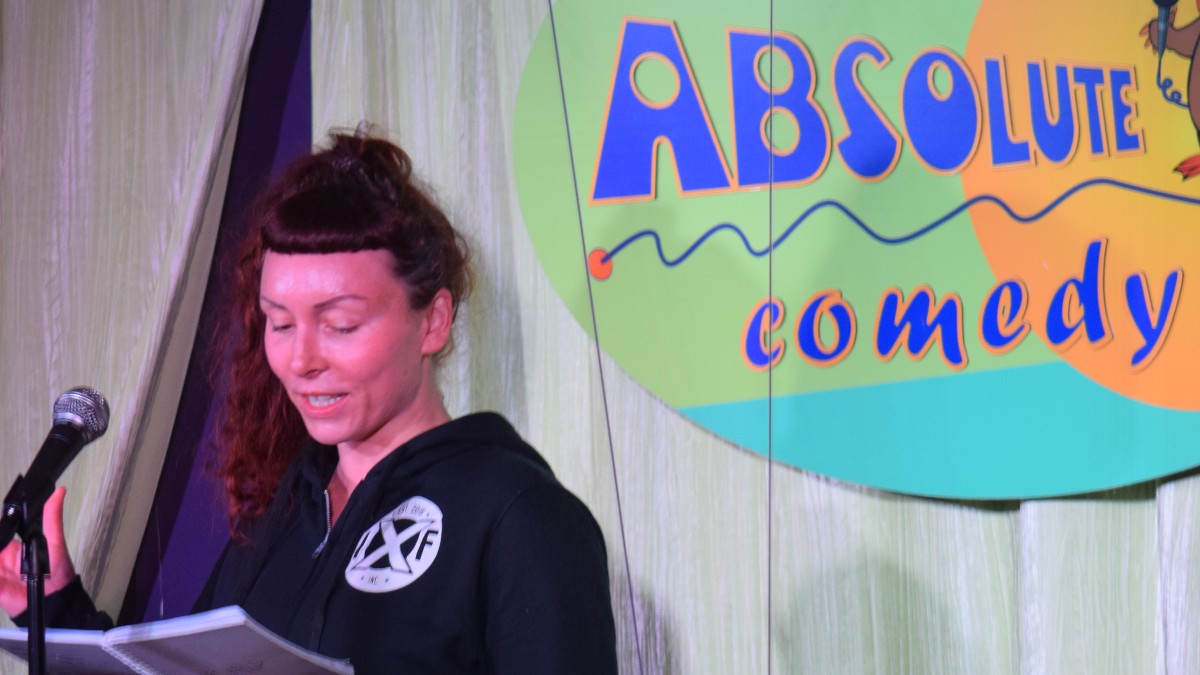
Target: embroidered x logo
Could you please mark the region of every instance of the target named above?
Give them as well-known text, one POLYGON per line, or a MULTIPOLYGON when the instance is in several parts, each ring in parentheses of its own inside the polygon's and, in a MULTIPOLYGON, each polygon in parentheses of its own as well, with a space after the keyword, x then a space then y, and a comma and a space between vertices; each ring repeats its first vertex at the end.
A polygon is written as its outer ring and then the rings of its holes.
POLYGON ((418 521, 397 533, 394 526, 396 521, 386 520, 378 524, 384 539, 384 544, 368 555, 358 565, 362 567, 369 567, 385 555, 389 556, 389 565, 394 569, 411 573, 411 568, 401 551, 402 545, 434 523, 432 520, 426 520, 418 521))
POLYGON ((359 590, 372 593, 382 593, 396 590, 412 583, 432 565, 439 552, 443 527, 443 516, 437 505, 423 497, 413 496, 364 531, 345 570, 347 584, 359 590), (386 565, 377 567, 386 555, 386 565), (401 524, 406 525, 397 532, 401 524))

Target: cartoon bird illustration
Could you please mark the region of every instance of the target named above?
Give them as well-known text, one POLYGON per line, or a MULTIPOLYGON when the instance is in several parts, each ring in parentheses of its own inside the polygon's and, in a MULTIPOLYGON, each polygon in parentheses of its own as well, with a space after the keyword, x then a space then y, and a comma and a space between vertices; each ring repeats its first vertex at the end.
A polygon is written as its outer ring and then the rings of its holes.
MULTIPOLYGON (((1166 25, 1165 38, 1165 51, 1174 52, 1190 61, 1187 83, 1186 105, 1200 140, 1200 71, 1197 67, 1196 60, 1197 52, 1200 47, 1200 17, 1183 27, 1175 27, 1175 17, 1176 13, 1175 0, 1154 0, 1160 8, 1160 14, 1169 8, 1166 25)), ((1141 29, 1140 34, 1146 36, 1146 42, 1157 56, 1160 50, 1159 17, 1156 17, 1141 29)), ((1185 180, 1200 173, 1200 152, 1182 161, 1175 169, 1185 180)), ((1196 2, 1200 8, 1200 0, 1196 2)))

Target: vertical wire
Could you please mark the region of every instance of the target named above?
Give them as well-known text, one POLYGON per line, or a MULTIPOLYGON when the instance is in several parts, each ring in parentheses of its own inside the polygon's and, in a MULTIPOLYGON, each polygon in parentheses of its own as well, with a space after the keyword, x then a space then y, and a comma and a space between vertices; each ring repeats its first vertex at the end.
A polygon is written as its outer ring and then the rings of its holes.
POLYGON ((645 668, 631 571, 615 453, 600 342, 600 338, 591 278, 587 264, 587 249, 571 135, 563 74, 552 0, 547 0, 565 126, 568 156, 573 188, 588 295, 597 364, 605 423, 605 429, 609 452, 625 570, 630 609, 633 621, 633 636, 638 660, 639 672, 644 675, 645 668))
MULTIPOLYGON (((773 578, 774 574, 773 487, 774 468, 773 451, 773 408, 774 360, 768 357, 767 438, 768 444, 767 451, 767 600, 766 604, 767 646, 766 662, 768 675, 772 674, 773 634, 773 578)), ((773 225, 774 167, 774 114, 769 114, 767 119, 768 131, 768 243, 768 302, 773 305, 774 292, 773 283, 774 278, 773 269, 774 243, 773 225)), ((769 94, 769 110, 774 110, 774 60, 775 46, 774 23, 774 0, 769 0, 768 84, 769 94)), ((774 332, 773 327, 767 344, 773 344, 774 332)))
POLYGON ((163 569, 164 555, 162 541, 161 515, 156 507, 155 511, 155 525, 156 555, 157 559, 156 572, 157 584, 159 591, 159 599, 158 618, 161 619, 165 618, 165 596, 167 591, 163 581, 163 569))
POLYGON ((1166 605, 1169 600, 1168 592, 1171 581, 1168 577, 1172 562, 1167 559, 1167 549, 1165 541, 1167 534, 1164 525, 1164 508, 1162 491, 1167 481, 1161 478, 1155 481, 1155 515, 1156 545, 1158 576, 1158 605, 1163 608, 1159 613, 1159 628, 1162 634, 1162 656, 1163 672, 1171 673, 1171 647, 1172 637, 1169 630, 1170 626, 1170 609, 1166 605))
POLYGON ((1025 639, 1026 625, 1026 614, 1024 605, 1025 591, 1025 578, 1024 565, 1025 553, 1024 548, 1025 532, 1023 515, 1027 502, 1018 500, 1016 512, 1016 530, 1013 547, 1013 562, 1015 570, 1015 591, 1013 595, 1012 608, 1016 623, 1016 645, 1017 669, 1023 670, 1027 659, 1025 639))

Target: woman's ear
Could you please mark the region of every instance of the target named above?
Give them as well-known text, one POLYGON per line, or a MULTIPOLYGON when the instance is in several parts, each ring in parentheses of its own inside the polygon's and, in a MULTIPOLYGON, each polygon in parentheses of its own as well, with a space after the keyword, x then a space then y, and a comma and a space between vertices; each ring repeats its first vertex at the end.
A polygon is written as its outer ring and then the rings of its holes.
POLYGON ((425 309, 426 321, 426 331, 422 346, 422 355, 434 355, 441 351, 449 339, 454 316, 454 302, 448 289, 443 288, 437 291, 429 304, 425 309))

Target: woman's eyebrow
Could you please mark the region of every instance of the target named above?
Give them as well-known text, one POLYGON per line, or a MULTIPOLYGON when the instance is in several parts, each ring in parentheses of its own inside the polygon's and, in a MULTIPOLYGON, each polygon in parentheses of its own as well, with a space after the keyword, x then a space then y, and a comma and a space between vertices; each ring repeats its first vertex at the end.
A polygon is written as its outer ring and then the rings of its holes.
POLYGON ((334 305, 347 301, 367 301, 366 297, 354 294, 343 294, 323 301, 314 305, 314 309, 318 310, 322 310, 334 305))
MULTIPOLYGON (((317 303, 313 308, 317 310, 322 310, 345 301, 367 301, 366 297, 355 294, 343 294, 317 303)), ((269 305, 273 308, 284 310, 289 309, 284 305, 275 301, 264 295, 260 294, 259 299, 261 304, 269 305)))

